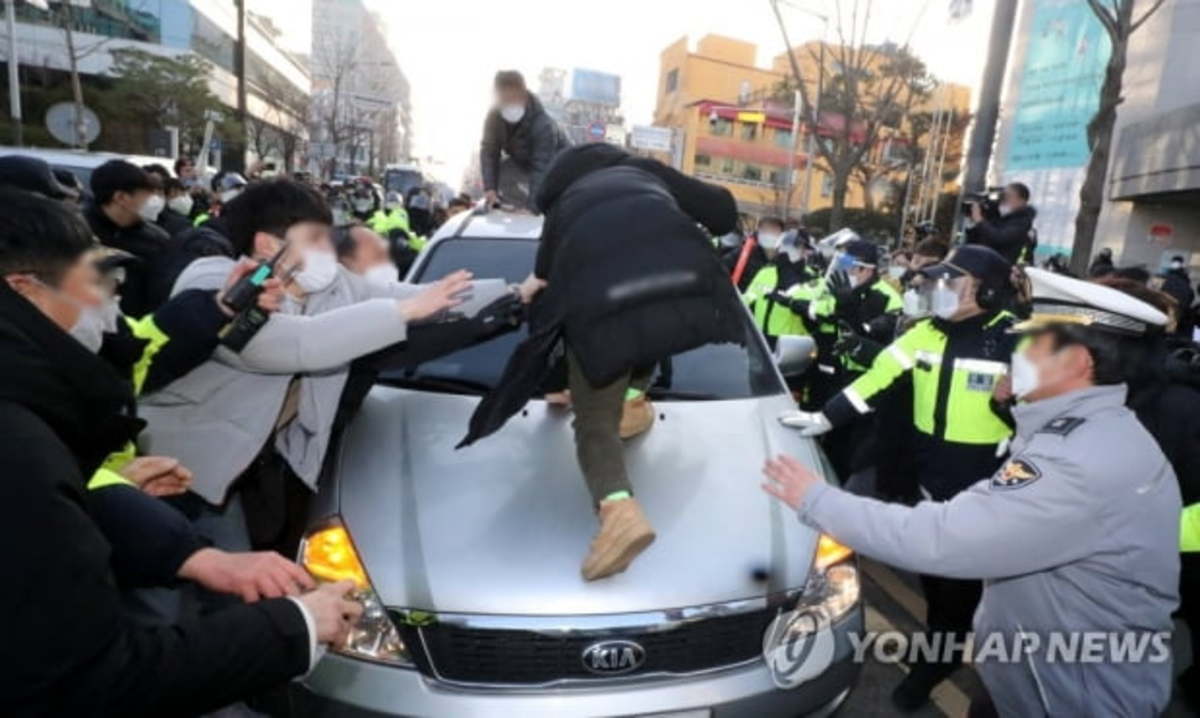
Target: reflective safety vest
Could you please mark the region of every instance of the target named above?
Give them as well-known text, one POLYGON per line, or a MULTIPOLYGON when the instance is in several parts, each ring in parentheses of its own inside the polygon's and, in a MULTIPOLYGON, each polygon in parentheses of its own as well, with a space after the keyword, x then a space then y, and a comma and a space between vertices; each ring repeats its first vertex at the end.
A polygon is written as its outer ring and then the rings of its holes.
POLYGON ((769 263, 757 272, 743 295, 743 299, 752 312, 756 324, 766 336, 775 337, 786 335, 805 335, 809 333, 802 318, 785 306, 781 306, 769 296, 778 289, 786 290, 791 288, 778 287, 779 279, 778 267, 769 263))
POLYGON ((824 411, 835 427, 871 410, 873 401, 904 376, 911 376, 913 399, 913 424, 919 432, 946 442, 974 445, 997 445, 1012 435, 1012 428, 993 411, 991 401, 996 382, 1008 373, 1008 362, 1021 337, 1006 332, 1015 318, 1008 312, 1000 312, 990 317, 981 317, 975 326, 951 326, 938 320, 922 319, 880 353, 868 370, 827 403, 824 411), (944 327, 955 331, 953 338, 944 327))
POLYGON ((1180 548, 1182 552, 1200 552, 1200 503, 1185 507, 1181 515, 1180 548))
POLYGON ((410 228, 408 213, 404 208, 397 207, 391 210, 379 209, 367 220, 367 225, 378 234, 386 238, 393 229, 400 229, 409 234, 410 228))
MULTIPOLYGON (((140 394, 155 356, 170 339, 155 323, 153 313, 137 320, 127 317, 122 318, 134 336, 145 341, 140 355, 132 367, 130 378, 135 396, 140 394)), ((113 485, 135 485, 119 473, 120 469, 137 456, 136 446, 130 441, 122 449, 109 455, 88 481, 87 489, 94 490, 113 485)))
POLYGON ((193 219, 192 224, 194 227, 198 227, 211 218, 210 212, 202 212, 193 219))

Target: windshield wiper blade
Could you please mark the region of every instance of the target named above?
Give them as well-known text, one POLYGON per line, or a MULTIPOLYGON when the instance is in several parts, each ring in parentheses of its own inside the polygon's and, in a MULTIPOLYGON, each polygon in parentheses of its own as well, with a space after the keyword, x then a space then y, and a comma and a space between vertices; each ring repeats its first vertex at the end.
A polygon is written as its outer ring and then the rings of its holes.
POLYGON ((465 378, 419 374, 411 376, 399 375, 384 376, 379 379, 379 383, 399 387, 430 390, 451 393, 483 395, 491 391, 492 387, 485 383, 465 378))
POLYGON ((720 398, 712 393, 677 390, 663 387, 651 387, 646 392, 647 396, 653 400, 705 401, 716 400, 720 398))

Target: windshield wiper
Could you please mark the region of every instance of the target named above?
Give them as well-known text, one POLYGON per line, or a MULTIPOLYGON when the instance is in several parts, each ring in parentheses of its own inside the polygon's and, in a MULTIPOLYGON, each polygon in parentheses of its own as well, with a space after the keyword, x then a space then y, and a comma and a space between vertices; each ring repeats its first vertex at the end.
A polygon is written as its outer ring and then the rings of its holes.
POLYGON ((709 401, 721 398, 711 393, 678 390, 662 387, 651 387, 646 392, 647 396, 653 400, 701 401, 709 401))
POLYGON ((387 375, 380 377, 379 383, 395 387, 418 389, 449 393, 481 395, 488 393, 493 388, 488 384, 473 380, 455 377, 419 374, 410 376, 400 375, 387 375))

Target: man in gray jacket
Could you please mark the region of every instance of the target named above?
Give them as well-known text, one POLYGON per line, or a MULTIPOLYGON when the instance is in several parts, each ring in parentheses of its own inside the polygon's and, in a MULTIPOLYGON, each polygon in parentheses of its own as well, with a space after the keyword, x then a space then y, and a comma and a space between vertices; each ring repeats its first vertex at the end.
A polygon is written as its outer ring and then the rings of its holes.
POLYGON ((535 210, 534 202, 543 178, 556 154, 570 145, 570 141, 556 121, 548 115, 538 98, 527 90, 523 76, 518 71, 499 71, 494 80, 495 104, 486 117, 480 151, 480 166, 485 195, 490 207, 502 199, 519 207, 535 210))
POLYGON ((1170 616, 1177 603, 1180 494, 1173 471, 1155 441, 1126 406, 1123 366, 1141 336, 1162 330, 1167 318, 1154 308, 1116 290, 1030 268, 1034 288, 1034 315, 1019 328, 1032 334, 1027 348, 1013 356, 1012 394, 1022 401, 1013 410, 1017 425, 1009 459, 996 473, 946 502, 923 501, 913 508, 855 496, 832 486, 788 456, 767 463, 765 490, 797 509, 800 519, 853 549, 908 570, 984 581, 983 597, 974 619, 974 661, 998 713, 1004 716, 1159 716, 1169 700, 1171 680, 1170 616))
MULTIPOLYGON (((150 424, 138 439, 143 451, 174 456, 194 472, 188 509, 201 533, 223 549, 271 548, 293 556, 304 527, 307 499, 316 485, 351 360, 405 340, 409 325, 432 317, 456 305, 470 284, 470 274, 460 271, 426 287, 393 282, 369 282, 339 266, 330 239, 331 212, 313 188, 283 179, 252 184, 226 206, 222 216, 238 254, 262 260, 275 256, 286 242, 288 249, 276 269, 276 276, 297 270, 285 290, 284 304, 238 354, 222 345, 209 361, 164 388, 141 398, 140 413, 150 424)), ((236 260, 226 257, 208 257, 192 262, 177 280, 173 292, 221 287, 236 260)))

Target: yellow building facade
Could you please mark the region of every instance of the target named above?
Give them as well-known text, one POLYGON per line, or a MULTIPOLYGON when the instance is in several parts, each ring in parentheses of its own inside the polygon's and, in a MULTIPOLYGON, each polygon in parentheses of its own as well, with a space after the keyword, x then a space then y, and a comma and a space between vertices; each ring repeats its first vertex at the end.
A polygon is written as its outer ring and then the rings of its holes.
MULTIPOLYGON (((791 103, 778 100, 780 88, 792 77, 786 52, 774 58, 769 68, 758 67, 756 44, 712 34, 699 39, 693 51, 686 36, 661 51, 654 125, 675 128, 682 136, 681 168, 685 173, 726 186, 734 195, 742 212, 755 216, 783 214, 786 206, 791 216, 828 207, 832 202, 832 180, 816 162, 810 175, 806 171, 807 123, 802 122, 798 147, 792 136, 793 118, 791 103), (789 162, 795 169, 790 199, 786 188, 789 162)), ((794 48, 811 99, 817 96, 819 43, 794 48)), ((964 116, 968 111, 971 91, 963 86, 943 85, 935 96, 964 116)), ((845 206, 858 208, 865 205, 862 185, 851 180, 845 206)), ((871 151, 877 155, 886 152, 888 143, 881 141, 871 151)), ((822 112, 822 127, 829 121, 822 112)), ((827 71, 833 61, 826 58, 827 71)))

